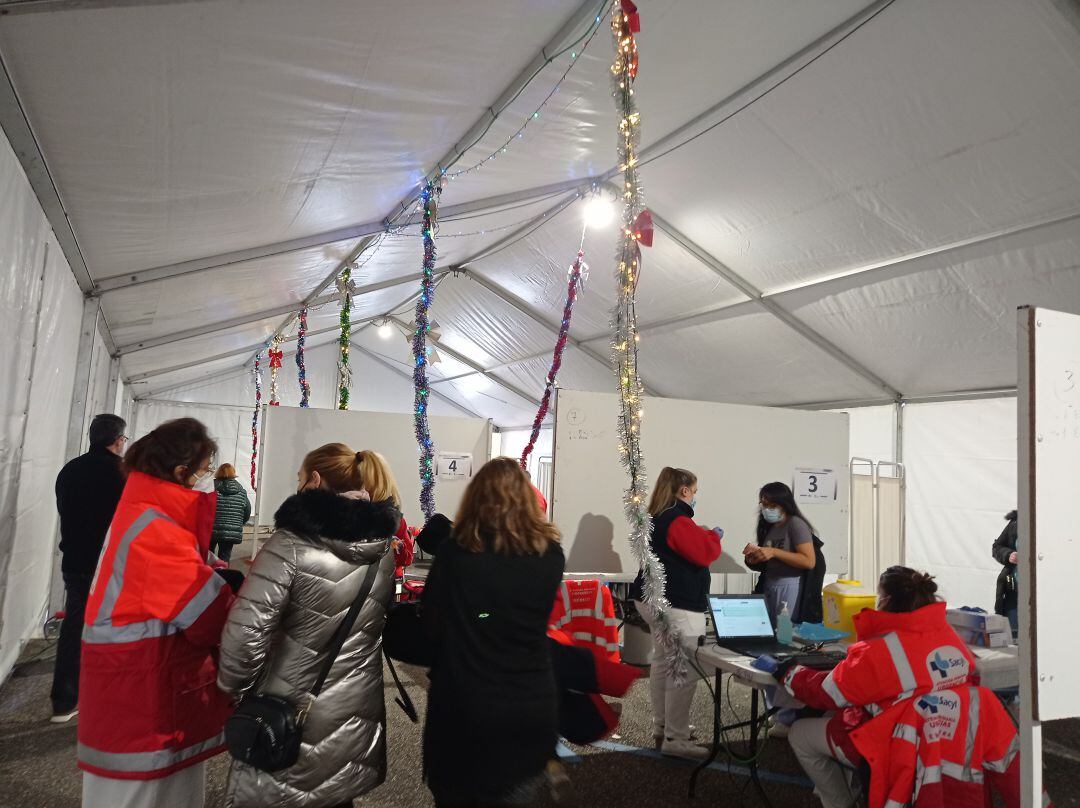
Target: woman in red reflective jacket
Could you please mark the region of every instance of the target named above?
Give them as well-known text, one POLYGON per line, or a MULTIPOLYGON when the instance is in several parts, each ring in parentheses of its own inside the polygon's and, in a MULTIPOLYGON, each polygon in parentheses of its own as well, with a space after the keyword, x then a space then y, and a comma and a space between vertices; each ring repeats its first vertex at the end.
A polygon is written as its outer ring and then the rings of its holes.
POLYGON ((846 659, 830 672, 816 671, 797 666, 779 669, 776 676, 793 696, 811 708, 829 711, 828 717, 798 720, 791 728, 789 743, 812 782, 825 808, 846 808, 853 803, 853 773, 864 759, 851 733, 887 710, 922 695, 970 686, 975 672, 975 659, 946 620, 946 603, 937 601, 937 586, 931 575, 895 565, 880 575, 878 610, 865 610, 855 617, 857 641, 849 647, 846 659))
POLYGON ((124 459, 129 474, 104 547, 87 606, 83 638, 77 758, 83 773, 83 808, 122 808, 145 805, 202 808, 205 782, 204 760, 223 751, 223 723, 231 709, 229 698, 217 688, 217 654, 223 627, 234 597, 224 572, 217 574, 207 561, 215 513, 212 460, 217 448, 201 422, 189 418, 166 422, 130 446, 124 459))

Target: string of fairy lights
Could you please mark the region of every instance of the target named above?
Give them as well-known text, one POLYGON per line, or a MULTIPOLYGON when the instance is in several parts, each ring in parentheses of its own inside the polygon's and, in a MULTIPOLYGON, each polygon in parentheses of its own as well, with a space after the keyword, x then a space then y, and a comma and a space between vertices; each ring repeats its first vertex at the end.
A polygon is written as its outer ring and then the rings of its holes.
MULTIPOLYGON (((635 34, 641 30, 637 7, 629 0, 604 0, 586 31, 565 48, 545 59, 544 67, 568 55, 568 62, 555 83, 517 128, 473 164, 454 170, 453 165, 482 140, 503 110, 529 85, 527 81, 475 139, 425 181, 415 200, 421 214, 419 235, 423 242, 422 277, 410 337, 413 359, 414 425, 419 454, 420 504, 426 518, 435 512, 435 447, 428 420, 431 391, 427 372, 434 359, 429 339, 438 335, 430 313, 435 294, 436 239, 439 234, 438 200, 447 183, 484 168, 518 143, 559 92, 609 16, 616 54, 611 69, 618 117, 617 164, 622 176, 621 227, 616 256, 617 303, 613 315, 612 357, 620 399, 618 430, 620 457, 629 477, 623 501, 630 529, 630 543, 645 575, 645 603, 660 615, 663 648, 671 650, 672 631, 668 623, 663 569, 648 546, 650 520, 646 509, 647 485, 640 441, 643 389, 637 362, 636 288, 641 269, 641 246, 651 244, 652 231, 639 182, 637 149, 640 135, 640 117, 632 94, 639 64, 635 34)), ((568 338, 573 308, 587 276, 583 231, 581 248, 567 274, 567 290, 560 327, 530 440, 520 460, 525 466, 550 405, 568 338)), ((336 408, 349 409, 353 375, 349 358, 358 264, 349 259, 334 279, 339 317, 336 408)), ((311 395, 304 355, 309 310, 306 306, 297 312, 296 363, 301 396, 300 407, 310 407, 311 395)), ((279 405, 278 372, 282 363, 281 343, 284 337, 279 333, 265 346, 270 360, 270 405, 279 405)), ((252 481, 255 485, 259 413, 262 400, 262 349, 255 358, 256 405, 252 420, 252 481)), ((384 236, 414 236, 408 224, 396 224, 404 214, 414 221, 412 204, 408 203, 384 222, 384 236)), ((441 234, 445 237, 483 236, 534 224, 536 215, 517 221, 471 231, 441 234)), ((387 318, 379 331, 391 327, 387 318)))

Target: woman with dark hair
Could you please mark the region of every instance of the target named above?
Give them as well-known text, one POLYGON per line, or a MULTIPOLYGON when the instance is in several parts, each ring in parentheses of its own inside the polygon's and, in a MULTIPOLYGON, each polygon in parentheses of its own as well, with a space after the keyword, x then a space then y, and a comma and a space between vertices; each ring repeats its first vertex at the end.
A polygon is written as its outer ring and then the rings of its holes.
MULTIPOLYGON (((883 712, 924 694, 968 686, 975 671, 975 659, 946 620, 946 604, 937 598, 937 585, 930 575, 897 565, 886 570, 878 581, 878 610, 865 610, 855 617, 856 642, 849 647, 845 660, 829 672, 811 670, 800 666, 781 666, 776 678, 794 697, 811 708, 828 711, 827 717, 801 719, 792 726, 788 740, 825 808, 846 808, 854 803, 853 787, 855 770, 864 759, 851 734, 883 712)), ((872 767, 886 766, 888 755, 870 761, 872 767)))
POLYGON ((234 597, 229 585, 207 562, 216 502, 211 487, 216 445, 201 422, 188 417, 164 423, 129 447, 123 460, 129 475, 114 517, 87 606, 83 641, 77 762, 83 771, 83 808, 140 808, 144 806, 203 806, 206 759, 224 750, 222 729, 230 708, 229 700, 216 686, 218 648, 226 616, 234 597))
POLYGON ((794 622, 800 593, 800 584, 805 571, 813 569, 817 561, 813 540, 814 529, 800 511, 790 488, 782 482, 773 482, 761 487, 759 494, 759 514, 757 528, 757 546, 748 545, 744 550, 746 563, 752 568, 762 573, 762 580, 758 587, 764 594, 770 617, 774 625, 785 603, 794 622))
POLYGON ((424 774, 438 806, 502 806, 534 804, 557 739, 558 699, 546 629, 565 563, 558 532, 541 511, 528 478, 515 458, 497 458, 484 465, 470 481, 448 539, 441 541, 423 593, 423 619, 434 657, 423 745, 424 774))

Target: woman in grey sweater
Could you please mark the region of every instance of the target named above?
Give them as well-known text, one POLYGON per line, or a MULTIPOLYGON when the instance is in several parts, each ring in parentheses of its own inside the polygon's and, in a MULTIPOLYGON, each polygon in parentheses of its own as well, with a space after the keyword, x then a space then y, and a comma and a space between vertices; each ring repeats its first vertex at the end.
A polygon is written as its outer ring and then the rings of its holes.
POLYGON ((299 493, 288 498, 276 513, 276 531, 260 551, 230 613, 222 641, 218 686, 236 698, 252 692, 282 696, 297 705, 307 703, 333 633, 357 596, 369 565, 378 565, 378 575, 318 697, 312 703, 305 722, 299 760, 289 769, 268 773, 233 761, 226 800, 234 808, 271 805, 280 808, 326 808, 344 805, 381 784, 387 772, 381 636, 393 589, 394 559, 388 548, 401 516, 391 502, 371 503, 361 489, 357 454, 344 444, 329 444, 308 454, 299 472, 299 493))

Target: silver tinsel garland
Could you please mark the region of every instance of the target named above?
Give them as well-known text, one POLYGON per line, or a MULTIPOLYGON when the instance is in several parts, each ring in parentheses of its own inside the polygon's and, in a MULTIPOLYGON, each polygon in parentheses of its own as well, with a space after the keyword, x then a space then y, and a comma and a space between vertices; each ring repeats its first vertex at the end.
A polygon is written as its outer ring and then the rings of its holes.
POLYGON ((618 300, 612 316, 612 361, 618 377, 620 409, 617 431, 621 463, 627 470, 629 484, 624 493, 624 509, 630 529, 629 543, 642 571, 643 586, 642 601, 655 615, 654 643, 662 650, 667 666, 678 682, 686 675, 686 658, 679 633, 670 620, 665 571, 650 545, 652 521, 647 509, 648 482, 640 443, 644 388, 638 373, 637 353, 636 288, 641 266, 640 235, 636 231, 635 222, 644 208, 637 167, 640 117, 633 96, 633 84, 637 69, 637 51, 634 33, 638 28, 636 8, 615 0, 612 11, 615 58, 611 68, 619 122, 617 158, 623 175, 621 225, 622 229, 616 253, 618 300))

